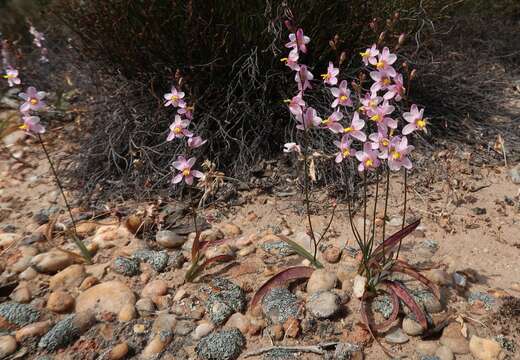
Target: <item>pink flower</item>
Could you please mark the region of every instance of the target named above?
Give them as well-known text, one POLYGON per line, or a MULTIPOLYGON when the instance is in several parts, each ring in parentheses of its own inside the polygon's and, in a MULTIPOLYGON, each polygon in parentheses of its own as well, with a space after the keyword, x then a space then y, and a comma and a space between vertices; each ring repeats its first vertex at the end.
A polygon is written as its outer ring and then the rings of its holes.
POLYGON ((356 150, 350 147, 352 141, 347 135, 343 135, 341 139, 341 141, 334 141, 334 145, 335 145, 339 148, 339 152, 336 155, 335 162, 340 164, 343 160, 356 154, 356 150))
POLYGON ((193 115, 194 107, 192 106, 187 106, 183 107, 180 107, 177 111, 178 114, 183 115, 184 115, 185 118, 191 121, 193 119, 193 115))
POLYGON ((43 33, 39 32, 31 25, 29 31, 33 36, 33 42, 37 47, 41 48, 42 46, 42 41, 45 40, 45 37, 43 33))
POLYGON ((304 91, 307 89, 311 89, 312 87, 310 83, 310 81, 314 78, 312 73, 308 70, 306 65, 301 65, 297 73, 296 71, 295 80, 298 84, 298 88, 300 91, 304 91))
POLYGON ((205 175, 201 172, 196 170, 191 169, 197 160, 194 156, 187 161, 184 156, 178 156, 177 161, 173 162, 173 167, 180 171, 173 179, 171 183, 176 184, 184 180, 189 185, 193 185, 194 178, 201 178, 205 175))
POLYGON ((300 27, 296 32, 296 34, 293 33, 289 34, 289 38, 290 42, 288 42, 285 46, 288 48, 292 48, 297 49, 303 53, 307 53, 307 48, 306 43, 307 45, 310 41, 309 37, 304 35, 303 31, 300 27))
POLYGON ((360 118, 358 112, 354 112, 354 114, 351 123, 348 127, 343 128, 342 132, 346 135, 345 136, 354 138, 362 142, 366 142, 366 134, 360 130, 365 126, 365 121, 361 119, 360 118))
POLYGON ((374 65, 377 70, 384 71, 390 76, 392 77, 396 76, 396 71, 391 65, 397 60, 397 56, 395 54, 391 54, 388 48, 389 47, 385 47, 382 52, 378 54, 377 61, 374 56, 369 60, 370 64, 374 65))
POLYGON ((282 58, 280 61, 284 62, 290 69, 294 71, 298 71, 300 68, 300 66, 298 62, 299 58, 298 50, 294 49, 289 52, 289 54, 287 58, 282 58))
POLYGON ((395 110, 395 106, 389 105, 388 101, 384 101, 383 104, 377 107, 373 110, 369 110, 367 113, 372 121, 376 122, 379 128, 383 127, 384 128, 388 127, 392 129, 397 128, 397 121, 387 116, 395 110))
POLYGON ((285 100, 285 102, 289 104, 288 105, 290 112, 295 115, 301 115, 303 110, 302 110, 305 106, 306 104, 302 97, 301 93, 298 94, 291 99, 285 100))
POLYGON ((181 138, 185 136, 190 137, 193 135, 187 128, 189 126, 190 122, 189 120, 182 120, 180 116, 176 114, 175 119, 175 120, 169 127, 170 131, 166 140, 167 141, 172 141, 172 140, 177 138, 181 138))
POLYGON ((336 85, 338 81, 337 76, 339 73, 339 68, 335 68, 332 62, 329 62, 327 73, 321 75, 325 84, 332 85, 336 85))
POLYGON ((331 107, 335 108, 339 105, 346 106, 351 106, 353 105, 352 101, 350 97, 350 91, 348 88, 348 84, 346 80, 344 80, 340 83, 339 88, 335 87, 330 89, 332 94, 336 99, 332 103, 331 107))
POLYGON ((207 142, 207 140, 201 140, 203 139, 199 136, 195 136, 193 137, 189 137, 187 143, 188 147, 193 149, 201 146, 207 142))
POLYGON ((24 113, 31 110, 35 111, 39 110, 45 106, 45 104, 42 100, 46 97, 46 93, 42 91, 37 91, 36 88, 31 86, 27 88, 26 93, 22 92, 17 95, 25 101, 20 107, 20 111, 24 113))
POLYGON ((23 116, 23 118, 24 124, 20 126, 20 129, 22 129, 28 132, 36 134, 41 134, 45 133, 45 128, 44 126, 40 124, 40 118, 37 116, 33 116, 25 115, 27 116, 23 116))
POLYGON ((380 165, 380 161, 377 156, 377 154, 372 148, 371 143, 365 143, 363 147, 363 151, 356 152, 355 156, 360 162, 358 166, 358 171, 361 172, 367 171, 371 171, 375 169, 380 165))
POLYGON ((327 128, 333 132, 335 133, 339 133, 343 131, 343 126, 338 122, 343 118, 343 114, 340 111, 336 110, 327 118, 321 121, 321 125, 325 128, 327 128))
POLYGON ((164 98, 166 99, 164 106, 169 106, 180 107, 182 108, 186 106, 185 102, 181 99, 183 99, 185 95, 185 93, 181 91, 179 91, 173 86, 172 85, 171 92, 169 93, 164 94, 164 98))
POLYGON ((301 115, 296 115, 296 120, 298 124, 296 128, 300 130, 305 130, 310 129, 316 127, 320 124, 322 119, 321 118, 317 116, 316 110, 311 107, 309 107, 305 112, 305 114, 301 115))
POLYGON ((365 65, 367 65, 373 61, 375 61, 375 58, 378 54, 379 56, 379 51, 377 48, 376 44, 375 44, 370 48, 368 48, 364 51, 366 52, 361 52, 360 55, 362 56, 362 60, 365 65))
POLYGON ((362 111, 365 112, 376 109, 383 99, 382 97, 378 96, 377 97, 377 92, 367 92, 364 97, 360 99, 360 100, 363 105, 361 108, 362 111))
POLYGON ((389 100, 393 98, 397 101, 401 101, 403 96, 405 92, 405 88, 403 85, 403 78, 402 74, 397 74, 395 78, 393 79, 394 83, 392 85, 388 86, 388 89, 387 93, 383 96, 385 100, 389 100))
POLYGON ((380 90, 387 90, 391 86, 392 82, 389 75, 386 71, 370 71, 370 76, 374 82, 370 88, 371 92, 376 93, 380 90))
POLYGON ((374 133, 369 136, 369 138, 372 142, 371 145, 373 150, 379 150, 379 155, 377 156, 381 159, 386 159, 388 156, 390 141, 386 128, 379 128, 377 133, 374 133))
POLYGON ((293 142, 290 143, 288 143, 284 144, 284 150, 282 150, 286 153, 294 152, 299 153, 301 153, 301 146, 293 142))
POLYGON ((7 79, 9 87, 13 87, 14 85, 18 85, 22 82, 21 81, 18 76, 19 76, 19 74, 18 70, 14 69, 8 69, 7 68, 6 73, 3 77, 7 79))
POLYGON ((402 133, 403 135, 407 135, 417 130, 421 130, 426 131, 426 121, 423 116, 424 109, 419 110, 416 104, 412 104, 410 112, 405 112, 402 117, 409 123, 403 128, 402 133))
POLYGON ((407 156, 414 148, 414 146, 408 144, 406 136, 401 137, 397 136, 392 139, 389 147, 388 160, 388 165, 391 171, 396 171, 400 170, 402 166, 407 169, 412 169, 412 163, 407 156))

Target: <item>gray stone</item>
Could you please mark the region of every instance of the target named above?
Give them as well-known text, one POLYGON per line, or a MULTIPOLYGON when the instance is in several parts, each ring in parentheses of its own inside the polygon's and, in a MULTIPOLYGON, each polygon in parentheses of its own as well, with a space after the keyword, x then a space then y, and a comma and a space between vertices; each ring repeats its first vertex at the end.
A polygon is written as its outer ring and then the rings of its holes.
POLYGON ((0 319, 1 319, 10 324, 16 326, 24 326, 32 323, 38 320, 40 316, 40 312, 36 309, 30 305, 25 304, 21 304, 14 302, 7 302, 0 304, 0 319))
POLYGON ((510 173, 511 179, 514 184, 520 184, 520 164, 518 164, 510 170, 510 173))
POLYGON ((329 318, 336 314, 340 309, 340 301, 339 297, 335 294, 331 292, 327 291, 321 291, 317 292, 310 296, 307 302, 306 307, 312 316, 322 319, 329 318))
POLYGON ((267 242, 263 243, 260 245, 263 250, 269 254, 275 256, 280 257, 284 257, 296 254, 296 253, 286 242, 282 241, 274 241, 272 242, 267 242))
POLYGON ((417 336, 422 334, 424 330, 420 324, 414 319, 409 316, 406 316, 403 320, 402 324, 402 328, 404 332, 408 335, 413 336, 417 336))
POLYGON ((265 315, 272 324, 284 324, 290 317, 297 318, 301 317, 300 310, 301 304, 297 297, 285 288, 273 288, 265 295, 262 301, 262 310, 265 315))
POLYGON ((440 360, 454 360, 454 355, 450 348, 446 346, 440 346, 437 350, 435 354, 439 359, 440 360))
POLYGON ((142 250, 138 250, 137 252, 133 254, 133 258, 136 260, 145 262, 149 264, 155 271, 159 272, 163 272, 167 268, 169 260, 169 254, 165 251, 142 250))
POLYGON ((163 247, 170 249, 179 248, 186 242, 187 238, 186 236, 182 236, 173 231, 167 230, 161 230, 156 233, 156 242, 163 247))
POLYGON ((246 301, 245 295, 243 291, 239 286, 224 278, 217 277, 211 281, 210 294, 205 305, 210 320, 216 325, 222 325, 234 312, 241 312, 245 309, 246 301))
POLYGON ((204 360, 234 360, 239 357, 245 345, 246 341, 244 337, 238 329, 232 329, 228 330, 224 330, 219 332, 213 332, 201 339, 195 349, 198 356, 204 360))
POLYGON ((460 287, 465 288, 467 285, 467 277, 460 273, 457 272, 453 273, 453 280, 455 284, 456 285, 460 287))
POLYGON ((77 314, 72 314, 66 317, 54 325, 49 332, 42 337, 38 343, 38 347, 45 349, 49 351, 53 351, 66 346, 76 339, 94 323, 94 319, 92 313, 81 313, 77 314))
POLYGON ((113 266, 113 270, 117 273, 127 276, 131 277, 139 274, 140 270, 139 261, 133 258, 127 258, 119 256, 114 260, 113 266))
POLYGON ((401 344, 405 343, 409 341, 409 337, 399 328, 395 328, 389 332, 385 337, 385 341, 391 344, 401 344))
POLYGON ((363 355, 361 347, 355 344, 349 343, 338 343, 335 350, 334 355, 334 360, 346 360, 363 359, 363 355))
POLYGON ((480 301, 483 303, 486 310, 490 310, 494 307, 496 303, 496 299, 491 295, 486 293, 478 292, 473 292, 469 294, 468 299, 468 303, 472 305, 473 304, 478 301, 480 301))
POLYGON ((371 306, 373 311, 378 312, 383 315, 385 319, 388 319, 391 315, 393 311, 393 305, 391 300, 389 296, 387 295, 379 295, 373 299, 371 306))

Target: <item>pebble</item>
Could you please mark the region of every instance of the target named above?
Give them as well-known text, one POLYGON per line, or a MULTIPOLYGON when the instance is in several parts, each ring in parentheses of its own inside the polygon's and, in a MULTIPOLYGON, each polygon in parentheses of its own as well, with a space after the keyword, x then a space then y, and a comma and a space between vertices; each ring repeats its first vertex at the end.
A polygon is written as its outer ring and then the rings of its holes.
POLYGON ((418 304, 423 306, 427 313, 432 314, 438 313, 442 311, 443 307, 442 303, 438 300, 432 292, 425 290, 420 289, 418 290, 413 290, 410 292, 418 304))
POLYGON ((432 341, 420 341, 415 345, 415 349, 419 355, 429 356, 433 356, 439 347, 439 346, 436 342, 432 341))
POLYGON ((440 344, 448 347, 455 354, 467 354, 469 351, 469 344, 467 339, 462 335, 461 331, 461 327, 459 323, 451 322, 448 326, 444 328, 443 333, 440 339, 440 344))
POLYGON ((22 271, 18 276, 20 280, 24 280, 27 281, 32 280, 36 278, 38 274, 33 268, 29 267, 22 271))
POLYGON ((469 345, 469 349, 474 358, 480 360, 493 360, 500 359, 504 357, 501 346, 496 340, 483 338, 473 335, 470 340, 469 345))
POLYGON ((330 263, 334 264, 338 262, 339 262, 342 253, 340 249, 334 246, 327 248, 323 254, 325 260, 330 263))
POLYGON ((112 268, 116 273, 127 276, 131 277, 140 274, 140 265, 138 260, 133 258, 129 258, 118 256, 113 263, 112 268))
POLYGON ((517 164, 515 167, 511 168, 510 172, 510 176, 513 183, 516 184, 520 184, 520 164, 517 164))
POLYGON ((289 338, 296 338, 299 334, 301 329, 300 326, 300 321, 297 319, 291 317, 283 324, 283 328, 285 335, 289 338))
POLYGON ((328 290, 335 288, 338 280, 337 275, 333 272, 323 269, 316 269, 311 275, 308 281, 307 286, 307 293, 312 294, 319 291, 328 290))
POLYGON ((242 231, 239 226, 236 225, 232 223, 223 223, 219 225, 220 232, 221 231, 224 235, 226 237, 236 237, 242 234, 242 231))
POLYGON ((250 319, 241 313, 234 313, 234 314, 230 316, 225 325, 225 327, 230 328, 238 328, 243 334, 247 334, 249 329, 250 323, 250 319))
POLYGON ((452 277, 453 277, 453 280, 454 284, 462 288, 465 288, 467 285, 467 277, 461 273, 455 272, 452 277))
POLYGON ((17 347, 16 339, 12 336, 7 335, 5 336, 0 336, 0 359, 3 359, 12 354, 16 351, 17 347))
POLYGON ((449 347, 445 346, 441 346, 436 350, 435 354, 439 359, 440 360, 454 360, 455 358, 453 353, 449 347))
POLYGON ((133 255, 133 259, 137 259, 138 261, 142 261, 148 263, 155 271, 160 272, 164 271, 168 265, 170 257, 166 251, 157 251, 142 249, 137 251, 133 255))
POLYGON ((195 329, 192 337, 196 340, 198 340, 207 335, 212 331, 213 331, 215 327, 212 323, 205 321, 204 321, 200 323, 199 324, 195 329))
POLYGON ((122 359, 127 355, 129 351, 129 347, 127 342, 122 342, 115 346, 111 349, 108 355, 108 359, 111 360, 118 360, 122 359))
POLYGON ((51 320, 45 320, 47 321, 36 322, 28 325, 16 331, 15 336, 17 342, 21 342, 30 337, 40 337, 44 335, 49 329, 52 324, 51 320))
POLYGON ((8 263, 9 267, 12 271, 16 273, 20 273, 27 269, 30 265, 31 261, 34 256, 38 254, 38 250, 36 248, 29 246, 19 246, 17 250, 12 257, 8 258, 8 263))
POLYGON ((172 340, 176 324, 176 320, 174 316, 169 314, 160 314, 155 320, 152 326, 152 338, 146 346, 141 354, 141 358, 145 359, 154 357, 165 349, 172 340))
POLYGON ((83 291, 99 283, 99 281, 97 277, 93 276, 87 276, 82 282, 79 288, 79 289, 83 291))
POLYGON ((48 298, 46 307, 51 311, 58 313, 65 313, 72 309, 74 305, 74 299, 71 295, 64 291, 60 290, 56 290, 50 294, 48 298))
POLYGON ((205 305, 210 320, 216 325, 222 325, 234 312, 241 312, 245 309, 246 303, 245 293, 239 286, 228 280, 223 278, 217 277, 211 281, 210 288, 210 294, 205 305))
POLYGON ((156 233, 156 242, 161 246, 165 248, 172 249, 180 248, 187 241, 187 237, 179 235, 175 231, 165 230, 161 230, 156 233))
POLYGON ((79 235, 83 235, 84 237, 89 236, 95 233, 97 226, 95 223, 89 222, 82 222, 78 224, 76 224, 76 230, 79 235))
POLYGON ((160 280, 154 280, 146 284, 141 293, 141 297, 145 297, 152 298, 159 296, 165 295, 168 291, 168 283, 164 280, 158 279, 160 280))
POLYGON ((399 328, 395 328, 395 329, 390 331, 385 337, 385 341, 391 344, 401 344, 405 343, 409 341, 409 337, 399 328))
POLYGON ((268 331, 273 340, 278 341, 282 340, 284 336, 284 330, 283 325, 279 324, 275 324, 268 328, 268 331))
POLYGON ((0 233, 0 250, 2 250, 7 248, 11 246, 15 241, 19 240, 20 236, 18 234, 10 233, 0 233))
POLYGON ((403 320, 402 324, 402 328, 404 332, 408 335, 413 336, 417 336, 422 334, 424 330, 420 324, 409 316, 406 316, 403 320))
POLYGON ((352 295, 357 298, 360 299, 362 298, 365 292, 367 282, 367 278, 363 276, 359 275, 355 275, 354 282, 352 290, 353 291, 352 295))
POLYGON ((101 249, 111 248, 113 247, 122 248, 128 244, 134 239, 134 235, 123 225, 109 225, 105 226, 102 226, 98 228, 91 241, 92 243, 97 245, 101 249))
POLYGON ((36 309, 30 305, 25 304, 21 304, 14 302, 5 302, 0 304, 0 328, 6 328, 20 326, 24 326, 32 323, 38 320, 40 316, 40 312, 36 309))
POLYGON ((93 311, 97 314, 106 312, 119 314, 123 307, 129 304, 133 306, 136 301, 136 297, 129 287, 123 283, 118 281, 109 281, 94 286, 79 295, 76 300, 76 312, 93 311))
POLYGON ((148 359, 155 358, 157 354, 163 351, 166 347, 171 341, 171 337, 164 336, 162 337, 158 335, 151 339, 144 349, 141 354, 140 359, 148 359))
POLYGON ((59 272, 50 278, 49 283, 49 290, 56 290, 60 288, 69 289, 74 287, 78 287, 86 276, 85 269, 83 265, 75 264, 69 266, 63 270, 59 272))
POLYGON ((286 288, 273 288, 263 297, 261 305, 263 313, 272 324, 284 324, 290 317, 295 318, 300 318, 300 310, 301 304, 297 297, 286 288))
POLYGON ((40 273, 50 274, 54 274, 63 269, 73 264, 74 260, 70 254, 60 251, 56 250, 36 255, 31 259, 30 264, 34 269, 40 273))
POLYGON ((134 304, 127 304, 122 307, 122 308, 118 314, 118 320, 121 322, 127 322, 136 318, 137 312, 134 304))
POLYGON ((444 270, 438 269, 433 269, 424 273, 425 276, 434 283, 438 285, 444 286, 448 286, 452 284, 452 279, 448 273, 444 270))
POLYGON ((321 319, 329 318, 336 314, 340 309, 340 301, 339 297, 335 294, 331 292, 327 291, 320 291, 312 294, 307 301, 306 308, 312 316, 321 319))
POLYGON ((338 343, 335 350, 334 355, 334 360, 363 360, 364 356, 362 347, 355 344, 349 343, 338 343))
POLYGON ((155 306, 152 300, 148 298, 144 298, 140 299, 136 302, 135 307, 137 311, 141 317, 147 317, 152 315, 155 311, 155 306))
POLYGON ((211 333, 200 340, 195 349, 198 356, 204 360, 234 360, 238 358, 247 341, 238 329, 230 329, 211 333))
POLYGON ((72 314, 66 317, 54 325, 49 332, 48 332, 39 340, 38 347, 49 351, 53 351, 66 346, 71 343, 94 324, 95 320, 91 312, 84 312, 82 313, 72 314))
POLYGON ((19 284, 13 291, 9 296, 9 298, 16 302, 21 303, 28 303, 30 302, 32 298, 32 294, 29 287, 27 282, 20 282, 19 284))
POLYGON ((179 336, 186 336, 191 333, 194 329, 195 326, 191 320, 185 320, 177 322, 174 333, 179 336))

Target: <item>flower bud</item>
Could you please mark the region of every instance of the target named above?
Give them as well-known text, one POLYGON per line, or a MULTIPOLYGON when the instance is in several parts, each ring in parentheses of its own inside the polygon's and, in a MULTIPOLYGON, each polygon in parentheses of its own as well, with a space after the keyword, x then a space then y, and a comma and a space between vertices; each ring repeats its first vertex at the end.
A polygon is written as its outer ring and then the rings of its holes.
POLYGON ((386 35, 386 31, 382 31, 384 32, 381 32, 378 39, 378 43, 380 44, 384 42, 386 35))
POLYGON ((412 80, 417 76, 417 72, 416 69, 413 69, 410 74, 410 80, 412 80))
POLYGON ((408 64, 406 61, 402 63, 402 65, 403 69, 408 70, 408 64))
POLYGON ((369 27, 374 31, 376 31, 377 25, 377 18, 373 18, 371 22, 369 23, 369 27))
POLYGON ((334 37, 334 42, 337 44, 339 42, 340 38, 338 34, 337 33, 334 37))
POLYGON ((347 55, 345 51, 343 51, 340 56, 339 64, 341 65, 342 64, 347 60, 347 55))
POLYGON ((393 18, 394 16, 394 20, 399 20, 400 16, 400 13, 399 12, 395 12, 393 18))
POLYGON ((332 49, 336 50, 336 43, 332 40, 329 41, 329 45, 332 49))
POLYGON ((407 34, 403 33, 399 36, 398 40, 398 44, 401 46, 405 43, 406 39, 406 35, 407 34))
POLYGON ((361 88, 358 83, 354 80, 352 80, 351 85, 354 91, 357 93, 359 92, 361 88))

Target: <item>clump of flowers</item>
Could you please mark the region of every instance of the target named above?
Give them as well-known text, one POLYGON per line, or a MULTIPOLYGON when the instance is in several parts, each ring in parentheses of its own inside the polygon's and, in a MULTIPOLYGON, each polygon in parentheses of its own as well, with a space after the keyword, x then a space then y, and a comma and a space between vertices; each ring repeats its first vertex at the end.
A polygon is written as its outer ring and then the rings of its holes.
POLYGON ((33 37, 33 44, 40 49, 40 60, 42 63, 46 63, 50 61, 49 60, 47 56, 48 54, 48 50, 44 45, 44 41, 46 40, 45 35, 41 32, 37 31, 35 27, 31 24, 30 25, 29 31, 33 37))

